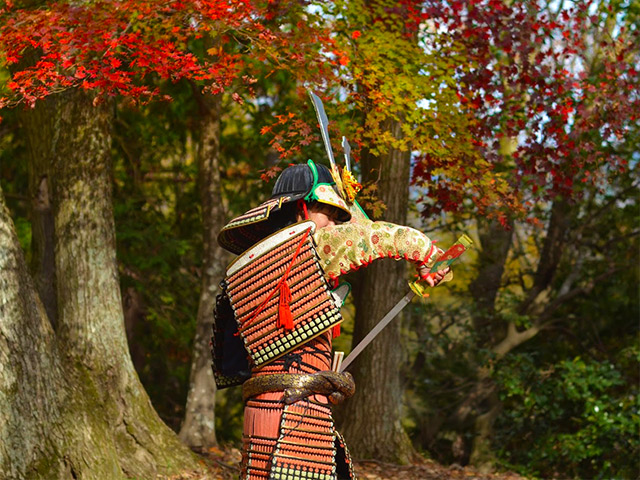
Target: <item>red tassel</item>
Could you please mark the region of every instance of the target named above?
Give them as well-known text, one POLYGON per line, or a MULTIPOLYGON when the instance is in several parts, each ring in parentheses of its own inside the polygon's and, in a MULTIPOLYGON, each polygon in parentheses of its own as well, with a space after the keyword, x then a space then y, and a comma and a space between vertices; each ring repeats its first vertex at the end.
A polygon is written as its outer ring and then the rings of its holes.
POLYGON ((291 296, 290 290, 285 279, 280 283, 279 290, 279 302, 278 323, 278 327, 284 327, 285 330, 293 330, 293 318, 292 313, 290 308, 291 296))
POLYGON ((340 324, 338 324, 334 326, 332 330, 332 338, 337 338, 341 333, 340 324))

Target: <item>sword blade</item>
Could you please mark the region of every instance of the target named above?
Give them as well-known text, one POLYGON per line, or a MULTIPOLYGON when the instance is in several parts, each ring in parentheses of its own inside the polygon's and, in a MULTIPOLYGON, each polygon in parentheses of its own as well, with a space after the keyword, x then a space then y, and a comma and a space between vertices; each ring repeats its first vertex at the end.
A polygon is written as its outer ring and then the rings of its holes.
POLYGON ((416 295, 411 289, 380 321, 362 340, 351 352, 344 360, 338 372, 343 372, 369 344, 397 315, 416 295))
POLYGON ((323 103, 319 97, 310 90, 308 90, 310 97, 315 108, 316 114, 319 122, 324 145, 328 155, 330 163, 332 167, 336 165, 330 141, 328 127, 328 118, 324 109, 323 103))

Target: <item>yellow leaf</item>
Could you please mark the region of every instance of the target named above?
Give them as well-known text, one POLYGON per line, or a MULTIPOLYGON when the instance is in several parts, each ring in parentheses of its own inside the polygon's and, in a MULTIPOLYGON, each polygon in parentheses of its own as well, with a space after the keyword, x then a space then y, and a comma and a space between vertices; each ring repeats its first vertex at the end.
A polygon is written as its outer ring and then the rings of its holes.
POLYGON ((499 153, 502 155, 510 155, 514 153, 517 149, 517 137, 501 137, 500 140, 499 153))

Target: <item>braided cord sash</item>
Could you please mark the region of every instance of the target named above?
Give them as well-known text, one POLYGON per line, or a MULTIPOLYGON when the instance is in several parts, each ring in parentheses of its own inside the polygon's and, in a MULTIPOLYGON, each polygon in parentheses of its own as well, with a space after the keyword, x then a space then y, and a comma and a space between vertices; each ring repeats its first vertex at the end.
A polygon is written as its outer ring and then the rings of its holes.
POLYGON ((348 372, 321 371, 313 374, 293 374, 283 373, 252 377, 243 384, 243 400, 245 401, 262 393, 284 391, 284 403, 288 405, 315 394, 325 395, 332 404, 337 404, 352 396, 355 392, 355 384, 352 375, 348 372))

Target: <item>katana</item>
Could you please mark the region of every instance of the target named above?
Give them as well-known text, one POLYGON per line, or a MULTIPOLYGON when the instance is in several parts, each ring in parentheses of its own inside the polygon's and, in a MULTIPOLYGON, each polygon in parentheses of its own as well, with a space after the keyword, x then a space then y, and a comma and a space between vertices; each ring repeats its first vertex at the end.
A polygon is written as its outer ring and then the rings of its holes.
MULTIPOLYGON (((336 352, 336 359, 334 361, 333 370, 343 373, 358 356, 373 340, 398 314, 417 294, 425 298, 424 283, 419 281, 410 283, 411 290, 392 308, 349 354, 349 355, 341 362, 342 352, 336 352)), ((462 235, 447 251, 440 255, 430 270, 430 275, 449 266, 472 245, 473 241, 467 235, 462 235)))
POLYGON ((338 367, 338 372, 343 372, 369 344, 397 315, 417 294, 411 289, 378 323, 363 339, 350 353, 338 367))

